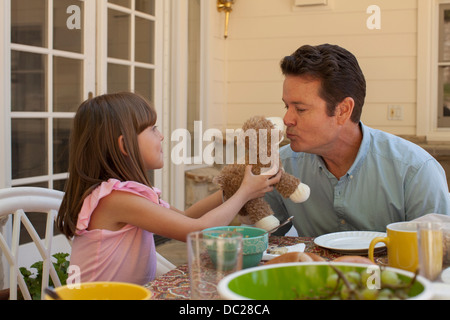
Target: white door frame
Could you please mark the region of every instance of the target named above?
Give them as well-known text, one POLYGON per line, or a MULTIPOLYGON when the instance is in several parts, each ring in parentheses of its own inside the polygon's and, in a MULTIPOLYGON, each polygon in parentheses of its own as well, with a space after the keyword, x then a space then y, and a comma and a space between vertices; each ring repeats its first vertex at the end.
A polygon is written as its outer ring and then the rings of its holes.
POLYGON ((11 130, 9 118, 9 111, 5 106, 10 105, 11 78, 10 73, 7 69, 10 64, 10 59, 9 42, 11 32, 10 31, 10 19, 6 12, 10 12, 10 5, 9 1, 0 1, 0 22, 0 35, 0 53, 1 51, 0 60, 0 102, 0 149, 4 155, 0 157, 0 188, 5 188, 11 179, 11 161, 8 161, 7 155, 11 155, 11 145, 7 139, 9 139, 11 130))
MULTIPOLYGON (((184 211, 185 201, 185 172, 199 167, 204 167, 208 165, 191 165, 183 164, 175 165, 170 158, 173 145, 171 141, 171 133, 177 129, 187 129, 188 69, 188 6, 187 1, 172 0, 164 1, 166 17, 170 15, 170 36, 165 34, 165 40, 170 39, 170 56, 165 56, 171 60, 169 71, 168 65, 164 63, 165 69, 163 74, 170 75, 170 81, 164 80, 164 110, 165 128, 170 128, 170 131, 165 131, 165 162, 164 181, 164 191, 173 206, 184 211), (167 108, 167 104, 170 99, 170 108, 167 108)), ((208 129, 208 108, 210 104, 211 56, 211 12, 215 13, 215 2, 200 0, 201 10, 201 18, 200 50, 201 54, 200 75, 200 117, 203 123, 203 130, 208 129)))

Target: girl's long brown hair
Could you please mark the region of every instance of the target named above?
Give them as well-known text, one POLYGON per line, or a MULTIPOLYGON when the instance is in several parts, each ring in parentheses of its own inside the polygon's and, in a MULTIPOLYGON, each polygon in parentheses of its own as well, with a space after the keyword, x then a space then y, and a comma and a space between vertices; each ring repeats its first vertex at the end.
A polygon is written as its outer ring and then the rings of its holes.
POLYGON ((134 181, 151 186, 144 167, 138 146, 137 137, 144 129, 155 124, 157 117, 155 110, 144 98, 132 93, 118 93, 100 96, 86 101, 81 104, 74 119, 74 125, 71 133, 69 150, 69 177, 65 187, 65 193, 56 222, 60 231, 69 238, 75 235, 78 216, 85 198, 101 183, 112 178, 122 181, 134 181), (126 156, 121 152, 118 141, 122 135, 126 156))

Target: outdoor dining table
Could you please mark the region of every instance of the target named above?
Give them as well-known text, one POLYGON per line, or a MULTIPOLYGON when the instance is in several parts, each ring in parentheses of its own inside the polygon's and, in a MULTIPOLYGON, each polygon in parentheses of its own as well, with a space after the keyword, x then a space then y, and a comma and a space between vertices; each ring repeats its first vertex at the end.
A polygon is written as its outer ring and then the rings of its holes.
MULTIPOLYGON (((145 286, 153 293, 152 300, 190 300, 190 285, 188 265, 187 264, 183 264, 150 282, 145 286)), ((302 243, 305 243, 305 252, 315 253, 326 260, 332 260, 343 255, 340 253, 336 252, 317 246, 314 242, 314 238, 298 237, 291 237, 269 236, 269 246, 290 246, 302 243)), ((378 257, 382 259, 386 253, 386 249, 378 253, 378 257)), ((262 265, 265 262, 261 262, 262 265)))

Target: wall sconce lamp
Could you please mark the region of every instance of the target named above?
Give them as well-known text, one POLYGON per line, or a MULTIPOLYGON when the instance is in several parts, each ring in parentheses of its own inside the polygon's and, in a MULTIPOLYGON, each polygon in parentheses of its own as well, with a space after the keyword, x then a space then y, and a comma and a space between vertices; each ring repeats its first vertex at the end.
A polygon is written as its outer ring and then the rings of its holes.
POLYGON ((235 0, 217 0, 217 8, 219 12, 225 11, 226 16, 225 17, 225 31, 224 38, 227 39, 228 35, 228 31, 230 12, 231 14, 233 4, 235 3, 235 0))

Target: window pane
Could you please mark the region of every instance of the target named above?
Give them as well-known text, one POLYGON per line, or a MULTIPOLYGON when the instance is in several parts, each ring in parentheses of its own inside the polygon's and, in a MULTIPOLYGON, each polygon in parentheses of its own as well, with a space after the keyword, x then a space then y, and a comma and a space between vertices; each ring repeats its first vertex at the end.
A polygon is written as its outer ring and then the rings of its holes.
POLYGON ((150 69, 136 68, 135 71, 135 92, 141 95, 147 99, 149 101, 154 101, 153 86, 154 88, 154 70, 150 69))
POLYGON ((46 111, 46 96, 45 92, 46 88, 46 58, 44 55, 15 51, 11 51, 11 111, 46 111))
POLYGON ((450 117, 450 67, 441 67, 439 70, 439 81, 441 85, 439 92, 439 100, 440 104, 439 104, 443 109, 442 116, 445 117, 450 117))
POLYGON ((136 10, 142 12, 152 15, 155 15, 155 0, 136 0, 136 10))
POLYGON ((119 11, 108 9, 108 57, 129 60, 130 56, 130 21, 131 23, 130 15, 119 11))
POLYGON ((53 183, 53 189, 56 190, 61 191, 65 191, 65 185, 67 180, 65 179, 63 180, 55 180, 53 183))
POLYGON ((75 112, 80 104, 83 100, 83 61, 79 60, 58 57, 54 57, 54 81, 53 104, 55 112, 75 112))
POLYGON ((54 33, 54 49, 74 52, 79 53, 83 53, 83 31, 82 33, 84 22, 84 1, 64 0, 53 1, 54 5, 54 25, 53 29, 54 33), (74 5, 81 9, 80 14, 80 26, 79 30, 76 25, 72 26, 76 21, 69 19, 76 13, 67 13, 67 9, 73 5, 74 5), (70 28, 69 30, 68 22, 70 22, 70 28))
POLYGON ((440 10, 440 39, 439 58, 440 62, 450 61, 450 5, 441 5, 440 10))
POLYGON ((47 165, 48 161, 47 125, 45 119, 12 119, 12 178, 17 179, 45 175, 49 174, 47 165))
POLYGON ((136 18, 136 54, 136 61, 141 62, 154 64, 155 37, 155 23, 149 20, 137 17, 136 18))
POLYGON ((108 93, 113 93, 125 91, 131 91, 130 78, 130 67, 121 65, 113 64, 108 64, 108 89, 108 93))
POLYGON ((11 2, 11 39, 12 43, 43 47, 47 47, 47 11, 46 0, 15 0, 11 2))
POLYGON ((55 119, 53 127, 53 170, 55 174, 68 172, 69 148, 69 139, 73 121, 72 119, 55 119))
POLYGON ((130 0, 108 0, 108 2, 114 4, 129 8, 131 8, 131 4, 130 0))
POLYGON ((155 41, 154 43, 155 35, 155 22, 142 18, 136 17, 136 42, 135 47, 136 57, 136 61, 141 62, 154 64, 154 55, 155 41))

